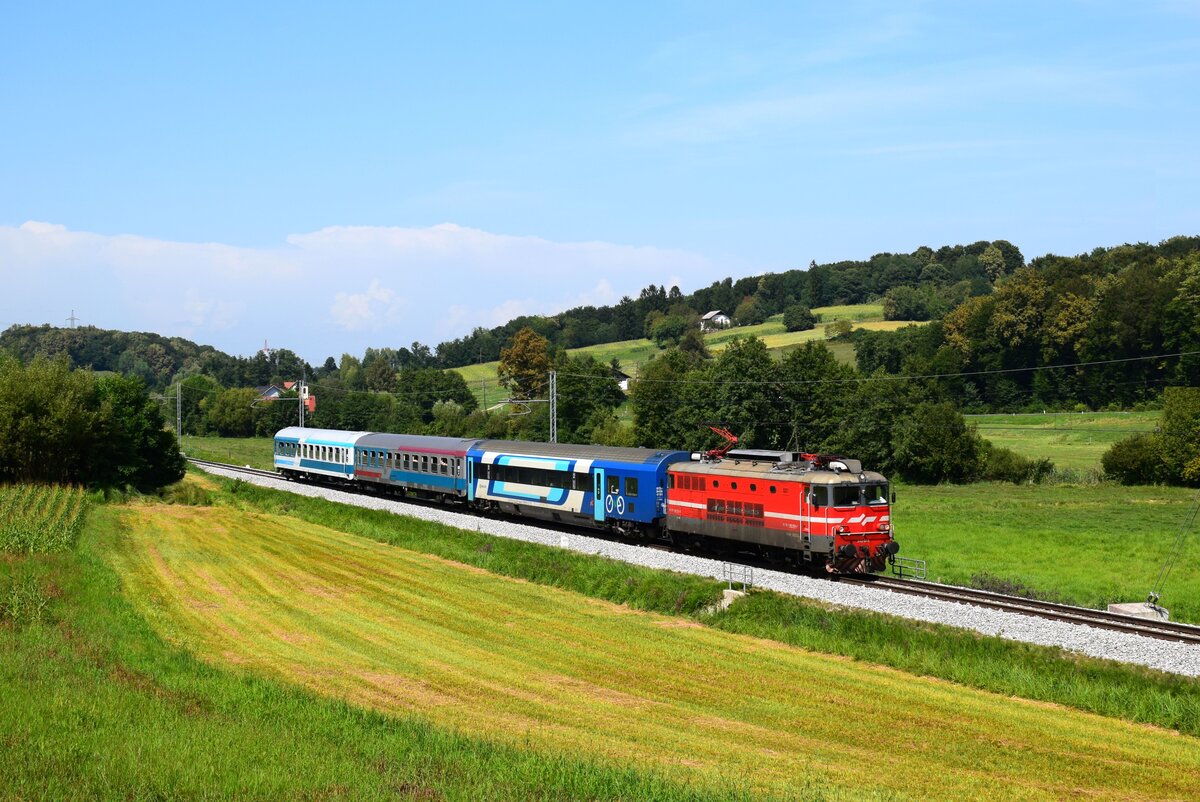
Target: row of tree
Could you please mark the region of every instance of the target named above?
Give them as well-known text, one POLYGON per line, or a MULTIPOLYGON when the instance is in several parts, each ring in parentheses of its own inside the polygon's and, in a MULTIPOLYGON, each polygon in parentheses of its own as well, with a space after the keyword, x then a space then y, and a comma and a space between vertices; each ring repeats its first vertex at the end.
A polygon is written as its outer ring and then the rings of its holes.
POLYGON ((165 429, 158 402, 151 399, 141 378, 135 376, 97 375, 90 371, 72 369, 65 358, 50 360, 38 356, 25 365, 11 356, 0 355, 0 482, 48 482, 153 489, 182 479, 184 464, 172 433, 165 429))

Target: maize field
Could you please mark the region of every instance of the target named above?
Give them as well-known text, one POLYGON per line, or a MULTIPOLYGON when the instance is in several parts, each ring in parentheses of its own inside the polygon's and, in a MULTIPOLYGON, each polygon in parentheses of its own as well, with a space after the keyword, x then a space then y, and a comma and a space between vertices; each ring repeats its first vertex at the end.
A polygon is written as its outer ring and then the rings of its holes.
POLYGON ((84 490, 74 487, 23 484, 0 487, 0 551, 22 553, 62 551, 71 547, 76 541, 87 511, 88 501, 84 490))

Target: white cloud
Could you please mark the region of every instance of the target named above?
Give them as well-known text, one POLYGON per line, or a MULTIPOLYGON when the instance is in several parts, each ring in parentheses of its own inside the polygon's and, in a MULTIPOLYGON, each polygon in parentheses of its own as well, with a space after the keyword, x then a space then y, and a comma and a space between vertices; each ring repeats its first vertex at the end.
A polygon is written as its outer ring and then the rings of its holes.
POLYGON ((330 314, 336 323, 344 329, 352 331, 366 329, 379 330, 383 324, 395 321, 404 305, 404 301, 398 298, 393 290, 383 287, 378 280, 372 280, 366 292, 351 294, 337 292, 330 310, 330 314))
POLYGON ((554 314, 573 306, 609 304, 648 285, 685 277, 701 285, 730 271, 691 251, 599 242, 559 242, 539 237, 500 234, 448 223, 423 228, 338 226, 291 236, 277 246, 250 248, 217 243, 187 243, 130 235, 102 235, 39 221, 15 226, 0 226, 0 276, 9 291, 0 300, 0 322, 61 323, 73 307, 84 322, 110 328, 148 330, 188 337, 236 353, 252 353, 264 339, 318 361, 326 355, 418 341, 431 345, 464 335, 477 326, 495 327, 520 314, 554 314))

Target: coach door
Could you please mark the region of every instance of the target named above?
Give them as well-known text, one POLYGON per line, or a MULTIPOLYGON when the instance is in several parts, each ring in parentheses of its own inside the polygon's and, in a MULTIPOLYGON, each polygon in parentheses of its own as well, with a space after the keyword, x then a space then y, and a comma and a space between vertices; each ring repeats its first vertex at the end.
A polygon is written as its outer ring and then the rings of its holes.
POLYGON ((469 456, 464 458, 465 460, 466 475, 467 495, 468 501, 475 502, 475 488, 474 479, 475 473, 473 460, 469 456))
POLYGON ((595 468, 593 472, 594 480, 594 519, 599 522, 605 521, 605 470, 602 468, 595 468))

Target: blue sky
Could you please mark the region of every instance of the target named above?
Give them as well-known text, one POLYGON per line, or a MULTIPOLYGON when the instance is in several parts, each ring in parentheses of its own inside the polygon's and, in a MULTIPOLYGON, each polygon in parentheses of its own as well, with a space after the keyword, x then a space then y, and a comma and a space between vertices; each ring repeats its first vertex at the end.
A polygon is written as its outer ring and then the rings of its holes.
POLYGON ((578 303, 610 303, 653 282, 693 289, 715 279, 916 248, 1005 237, 1031 256, 1200 232, 1200 2, 650 4, 548 5, 255 4, 6 4, 0 31, 0 273, 9 289, 0 300, 0 324, 62 322, 72 308, 88 324, 190 337, 236 353, 250 353, 266 339, 315 361, 366 347, 440 341, 521 313, 552 313, 578 303))

